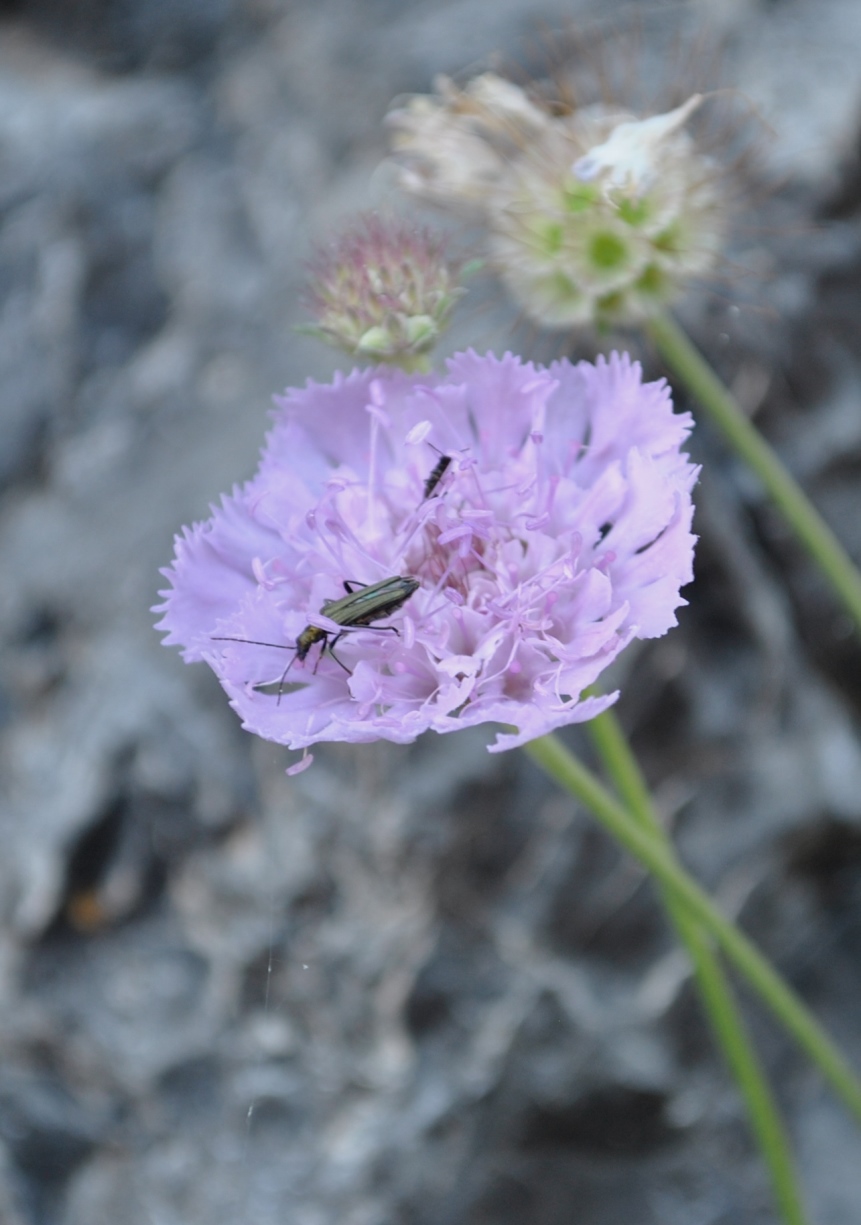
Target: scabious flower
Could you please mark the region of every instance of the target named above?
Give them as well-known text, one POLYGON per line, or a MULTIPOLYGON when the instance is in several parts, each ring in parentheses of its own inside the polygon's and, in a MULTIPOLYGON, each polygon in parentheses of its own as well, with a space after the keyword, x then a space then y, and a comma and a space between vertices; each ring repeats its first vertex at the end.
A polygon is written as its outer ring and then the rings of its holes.
POLYGON ((401 185, 412 194, 468 213, 486 226, 491 259, 514 299, 532 320, 549 327, 637 322, 674 300, 693 278, 712 270, 722 242, 726 208, 715 167, 699 150, 683 126, 702 101, 698 94, 671 112, 644 118, 603 103, 557 113, 532 102, 520 88, 489 73, 473 79, 461 90, 444 78, 437 82, 437 96, 415 96, 389 113, 392 146, 401 167, 401 185))
POLYGON ((306 304, 316 323, 309 330, 353 357, 414 368, 433 348, 448 325, 454 305, 465 291, 458 284, 458 267, 446 256, 444 238, 392 216, 384 218, 373 214, 359 218, 338 240, 319 252, 310 263, 306 304))
POLYGON ((470 351, 450 359, 446 374, 413 375, 372 368, 284 394, 255 478, 223 500, 210 519, 179 535, 159 626, 190 661, 204 660, 214 669, 247 730, 299 750, 322 740, 410 742, 429 728, 442 733, 486 722, 506 725, 491 749, 513 748, 564 724, 590 719, 615 698, 581 696, 632 639, 662 636, 674 623, 682 586, 692 578, 691 491, 697 472, 680 448, 692 425, 688 415, 674 414, 666 383, 642 384, 640 366, 619 354, 597 364, 558 362, 548 368, 470 351), (319 613, 325 603, 345 596, 344 584, 375 584, 393 576, 415 580, 416 587, 389 618, 346 630, 334 660, 326 648, 342 624, 319 613), (296 656, 298 638, 308 626, 325 631, 306 653, 296 656), (432 489, 427 479, 445 469, 432 489))

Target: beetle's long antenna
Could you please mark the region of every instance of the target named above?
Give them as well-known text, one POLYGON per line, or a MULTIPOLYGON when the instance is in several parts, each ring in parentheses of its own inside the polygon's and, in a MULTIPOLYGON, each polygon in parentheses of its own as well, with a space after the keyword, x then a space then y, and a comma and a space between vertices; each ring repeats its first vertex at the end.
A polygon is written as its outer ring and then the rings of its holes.
POLYGON ((248 644, 287 650, 295 650, 296 648, 287 644, 277 644, 255 640, 251 640, 243 638, 223 636, 211 636, 211 641, 229 641, 248 644))
MULTIPOLYGON (((229 641, 279 649, 292 650, 296 653, 296 648, 285 644, 277 644, 256 640, 227 636, 212 636, 211 641, 229 641)), ((281 676, 278 683, 277 698, 276 705, 279 705, 283 692, 284 682, 289 671, 295 662, 297 656, 294 652, 294 656, 288 664, 281 676)))

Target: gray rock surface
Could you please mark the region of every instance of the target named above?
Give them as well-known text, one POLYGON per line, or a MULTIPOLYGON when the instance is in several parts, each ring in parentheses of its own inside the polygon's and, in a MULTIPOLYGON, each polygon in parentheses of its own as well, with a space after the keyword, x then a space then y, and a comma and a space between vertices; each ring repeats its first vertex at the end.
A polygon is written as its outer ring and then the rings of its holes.
MULTIPOLYGON (((334 370, 329 354, 297 333, 303 259, 341 218, 388 195, 381 121, 390 99, 499 54, 541 74, 547 28, 636 26, 647 85, 663 72, 679 27, 701 18, 720 47, 724 75, 770 137, 760 157, 785 183, 739 230, 733 261, 747 278, 688 304, 690 325, 861 562, 861 175, 858 162, 861 10, 854 0, 709 3, 651 13, 553 0, 292 0, 17 0, 0 17, 0 822, 0 1216, 1 1225, 607 1225, 762 1225, 776 1219, 735 1091, 713 1051, 679 955, 647 882, 523 757, 489 758, 481 733, 423 740, 410 748, 331 746, 304 775, 285 778, 286 754, 240 732, 213 677, 160 647, 149 612, 175 531, 253 470, 272 391, 334 370)), ((698 494, 699 566, 678 631, 625 660, 620 710, 687 862, 775 959, 846 1049, 861 1063, 861 653, 849 625, 738 464, 705 426, 693 444, 706 469, 698 494)), ((767 1016, 751 1006, 751 1022, 787 1113, 816 1225, 856 1225, 861 1197, 857 1130, 767 1016)), ((449 346, 511 344, 511 316, 464 307, 449 346)))

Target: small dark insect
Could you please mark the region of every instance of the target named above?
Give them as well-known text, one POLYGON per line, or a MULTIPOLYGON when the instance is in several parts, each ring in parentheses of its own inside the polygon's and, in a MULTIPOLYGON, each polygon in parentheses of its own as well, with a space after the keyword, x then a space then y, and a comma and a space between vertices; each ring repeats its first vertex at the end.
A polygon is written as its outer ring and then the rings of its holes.
MULTIPOLYGON (((421 584, 415 578, 396 576, 370 585, 344 580, 346 595, 335 600, 325 601, 319 612, 342 627, 330 643, 331 631, 312 625, 306 626, 298 636, 294 647, 255 640, 221 637, 213 637, 217 641, 236 641, 294 651, 294 656, 279 680, 277 692, 279 702, 287 674, 297 659, 303 662, 315 644, 323 643, 314 672, 319 664, 319 659, 327 650, 334 660, 349 674, 350 670, 335 654, 334 648, 343 636, 351 630, 368 626, 397 612, 421 584)), ((399 633, 395 626, 378 626, 378 630, 399 633)))
POLYGON ((433 469, 425 481, 424 486, 423 501, 431 497, 453 461, 453 457, 445 454, 441 454, 433 469))
POLYGON ((425 482, 425 489, 423 501, 427 501, 432 495, 437 486, 448 471, 454 456, 448 456, 437 449, 431 441, 426 444, 434 448, 440 458, 438 458, 431 473, 425 482))

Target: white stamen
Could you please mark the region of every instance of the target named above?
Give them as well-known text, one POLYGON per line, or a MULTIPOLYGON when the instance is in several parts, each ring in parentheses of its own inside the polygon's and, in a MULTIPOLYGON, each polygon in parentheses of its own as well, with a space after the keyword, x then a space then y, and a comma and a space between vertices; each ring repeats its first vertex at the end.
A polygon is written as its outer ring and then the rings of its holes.
POLYGON ((405 437, 405 443, 408 445, 416 445, 421 443, 427 438, 431 431, 432 427, 432 423, 428 420, 423 420, 411 428, 407 433, 405 437))

